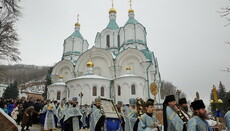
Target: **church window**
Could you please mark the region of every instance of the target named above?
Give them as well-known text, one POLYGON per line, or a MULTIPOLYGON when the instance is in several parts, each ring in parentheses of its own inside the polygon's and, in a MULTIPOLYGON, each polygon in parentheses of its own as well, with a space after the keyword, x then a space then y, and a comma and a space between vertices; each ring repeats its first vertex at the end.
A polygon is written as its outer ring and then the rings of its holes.
POLYGON ((97 89, 95 85, 93 88, 93 96, 97 96, 97 89))
POLYGON ((131 94, 134 95, 136 94, 136 90, 135 85, 132 85, 131 88, 131 94))
POLYGON ((122 95, 121 94, 121 88, 122 87, 118 86, 118 96, 122 95))
POLYGON ((107 35, 106 38, 106 43, 107 47, 110 47, 110 35, 107 35))
POLYGON ((68 99, 70 96, 70 89, 68 89, 68 99))
POLYGON ((57 92, 57 100, 60 100, 61 98, 61 92, 57 92))
POLYGON ((101 87, 101 96, 104 96, 104 87, 101 87))
POLYGON ((118 35, 117 38, 118 44, 118 48, 120 48, 120 35, 118 35))

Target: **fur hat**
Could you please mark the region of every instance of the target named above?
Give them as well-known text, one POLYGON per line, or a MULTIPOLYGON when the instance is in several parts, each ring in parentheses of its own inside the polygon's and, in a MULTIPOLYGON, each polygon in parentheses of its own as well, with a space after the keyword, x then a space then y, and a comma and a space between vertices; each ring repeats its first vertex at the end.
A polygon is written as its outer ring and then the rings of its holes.
POLYGON ((197 101, 193 101, 191 104, 191 108, 192 106, 193 110, 198 110, 204 108, 205 108, 205 106, 203 102, 203 100, 195 100, 197 101))
POLYGON ((180 99, 179 100, 179 105, 186 104, 187 104, 187 102, 186 98, 182 98, 180 99))

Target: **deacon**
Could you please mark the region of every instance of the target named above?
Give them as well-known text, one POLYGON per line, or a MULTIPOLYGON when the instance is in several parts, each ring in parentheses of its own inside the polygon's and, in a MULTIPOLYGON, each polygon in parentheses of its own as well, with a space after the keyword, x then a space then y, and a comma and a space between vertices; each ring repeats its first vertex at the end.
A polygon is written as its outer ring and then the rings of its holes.
MULTIPOLYGON (((226 124, 227 129, 228 127, 228 131, 230 131, 230 107, 229 105, 228 111, 225 115, 224 117, 226 124)), ((228 102, 230 106, 230 98, 228 101, 228 102)))
POLYGON ((81 112, 78 106, 77 105, 77 99, 78 98, 74 97, 72 99, 72 106, 69 107, 65 112, 65 116, 64 121, 66 128, 67 131, 73 131, 80 130, 82 122, 82 119, 81 121, 82 116, 81 112))
POLYGON ((154 112, 154 100, 152 99, 148 99, 146 102, 146 110, 147 112, 142 115, 140 119, 140 123, 138 129, 138 131, 158 131, 161 129, 158 127, 158 123, 159 125, 160 123, 156 117, 153 112, 154 112))
POLYGON ((181 111, 181 115, 184 115, 181 117, 185 120, 183 121, 188 121, 190 118, 190 116, 188 112, 188 107, 186 98, 182 98, 180 99, 179 100, 179 110, 181 111))
POLYGON ((42 119, 41 122, 42 120, 43 129, 44 131, 51 130, 55 130, 56 128, 57 119, 56 114, 56 110, 55 106, 51 103, 50 99, 47 99, 46 101, 46 105, 44 106, 42 111, 41 112, 40 111, 41 115, 40 119, 42 119))
POLYGON ((163 113, 164 127, 164 131, 179 131, 186 130, 186 128, 184 124, 185 124, 179 116, 178 113, 179 113, 177 107, 176 108, 176 103, 174 95, 168 95, 170 96, 166 96, 165 101, 163 103, 163 113))
MULTIPOLYGON (((125 130, 125 123, 124 116, 124 112, 122 112, 123 102, 122 101, 118 101, 117 106, 116 105, 120 118, 120 123, 122 130, 125 130)), ((121 130, 121 129, 120 128, 120 130, 121 130)))
POLYGON ((138 129, 139 117, 138 119, 139 115, 137 111, 136 106, 137 100, 134 98, 130 98, 129 100, 130 112, 127 117, 128 118, 126 123, 125 124, 125 128, 126 130, 124 131, 131 131, 129 130, 133 131, 137 131, 138 129))
POLYGON ((65 126, 63 121, 64 119, 64 114, 66 110, 66 108, 64 104, 65 102, 66 101, 62 100, 59 106, 56 111, 57 116, 58 120, 58 123, 61 125, 62 131, 65 130, 65 126))
POLYGON ((81 109, 81 112, 83 116, 82 117, 83 125, 83 129, 88 128, 89 128, 89 116, 91 112, 91 110, 86 103, 81 109))
POLYGON ((202 100, 197 100, 193 102, 192 101, 191 106, 193 110, 193 117, 188 121, 187 130, 190 131, 211 131, 211 129, 207 121, 206 122, 207 117, 206 110, 205 111, 205 106, 202 100))
POLYGON ((104 129, 105 115, 103 110, 101 106, 101 98, 99 97, 98 96, 95 100, 95 105, 93 105, 92 114, 91 112, 90 121, 90 131, 103 131, 104 129))

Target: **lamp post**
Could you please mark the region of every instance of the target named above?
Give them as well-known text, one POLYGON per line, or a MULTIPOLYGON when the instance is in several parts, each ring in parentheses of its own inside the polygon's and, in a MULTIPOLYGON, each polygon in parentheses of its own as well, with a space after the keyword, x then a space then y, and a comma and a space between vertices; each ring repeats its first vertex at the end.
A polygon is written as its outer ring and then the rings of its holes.
POLYGON ((84 94, 83 94, 81 91, 79 95, 80 99, 80 105, 82 105, 82 98, 84 94))
POLYGON ((180 96, 181 92, 181 90, 176 90, 176 91, 178 102, 179 103, 180 96))

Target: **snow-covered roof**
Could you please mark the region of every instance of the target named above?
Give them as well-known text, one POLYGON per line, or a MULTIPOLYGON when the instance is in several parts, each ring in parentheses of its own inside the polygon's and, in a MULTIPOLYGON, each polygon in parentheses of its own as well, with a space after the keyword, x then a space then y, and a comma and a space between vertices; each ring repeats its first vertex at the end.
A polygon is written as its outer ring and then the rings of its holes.
POLYGON ((131 77, 137 77, 141 78, 146 79, 144 78, 143 77, 132 74, 125 74, 123 75, 116 78, 118 78, 131 77))
POLYGON ((98 79, 111 80, 111 79, 100 76, 93 74, 89 75, 85 75, 75 78, 74 78, 68 81, 83 79, 98 79))
POLYGON ((63 86, 67 85, 63 82, 56 82, 58 83, 54 83, 49 86, 63 86))
POLYGON ((0 84, 0 87, 7 87, 9 85, 4 84, 0 84))

